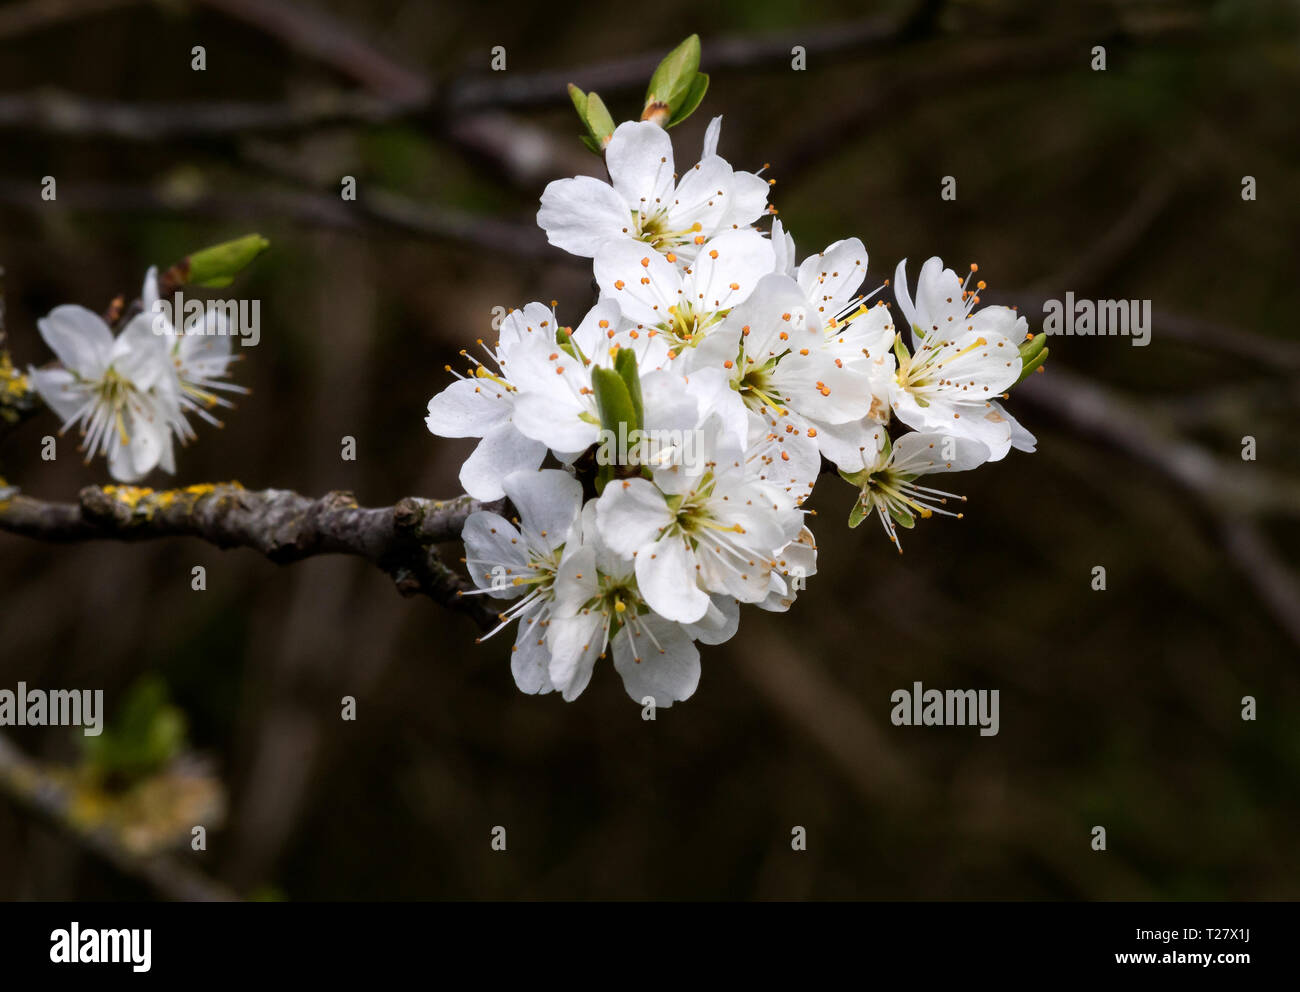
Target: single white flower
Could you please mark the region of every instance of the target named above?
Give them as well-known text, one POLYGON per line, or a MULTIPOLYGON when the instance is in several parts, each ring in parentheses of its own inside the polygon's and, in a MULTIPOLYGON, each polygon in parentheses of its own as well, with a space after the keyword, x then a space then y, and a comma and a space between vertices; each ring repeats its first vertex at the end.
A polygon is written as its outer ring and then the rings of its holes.
POLYGON ((1024 337, 1026 322, 1008 307, 987 307, 974 311, 982 281, 973 289, 966 288, 971 276, 961 281, 935 257, 923 265, 914 303, 908 291, 904 259, 896 270, 895 289, 899 303, 911 324, 913 349, 910 354, 899 342, 891 401, 894 412, 903 422, 919 431, 942 431, 978 441, 988 449, 991 462, 1003 459, 1011 447, 1014 432, 1019 446, 1032 445, 1032 437, 1015 423, 997 401, 1019 379, 1022 363, 1016 341, 1024 337))
POLYGON ((700 676, 699 655, 693 640, 716 645, 730 638, 738 628, 739 604, 731 597, 713 596, 705 616, 696 624, 684 625, 668 621, 651 611, 640 595, 632 558, 618 554, 603 541, 596 522, 597 504, 594 500, 583 508, 580 547, 568 546, 555 581, 555 602, 547 634, 551 652, 550 679, 566 700, 575 699, 588 685, 597 661, 605 658, 612 641, 615 669, 619 671, 629 696, 639 703, 649 695, 661 707, 686 699, 695 691, 700 676))
POLYGON ((752 476, 739 449, 718 445, 722 437, 720 418, 714 413, 704 423, 705 456, 695 470, 682 472, 676 492, 669 493, 642 477, 609 483, 598 502, 598 523, 603 540, 617 553, 634 557, 637 583, 645 602, 663 618, 689 624, 697 622, 709 611, 710 593, 727 594, 742 602, 759 602, 767 597, 777 553, 800 533, 803 513, 788 506, 788 500, 752 476))
POLYGON ((60 361, 61 367, 29 370, 29 381, 49 407, 63 420, 62 433, 75 423, 80 429, 87 463, 97 454, 106 455, 112 477, 121 482, 135 482, 159 466, 171 474, 175 469, 170 427, 179 418, 178 401, 163 341, 153 333, 149 314, 137 314, 116 338, 103 319, 80 305, 62 305, 38 322, 39 332, 60 361))
POLYGON ((743 302, 753 292, 760 279, 771 272, 775 261, 771 243, 755 230, 743 229, 725 232, 706 244, 694 262, 684 270, 675 264, 673 255, 663 256, 631 241, 609 241, 595 257, 594 272, 603 297, 614 300, 628 319, 646 330, 659 330, 666 338, 672 358, 701 342, 730 309, 743 302))
POLYGON ((575 528, 582 505, 582 485, 564 470, 549 470, 514 472, 502 481, 505 492, 518 513, 519 527, 492 511, 479 511, 468 516, 462 532, 468 570, 479 591, 496 598, 519 599, 501 614, 501 625, 479 640, 486 639, 516 620, 520 621, 512 656, 512 672, 520 689, 531 694, 551 692, 555 687, 549 676, 550 654, 546 644, 547 630, 555 599, 555 583, 566 543, 577 540, 575 528))
POLYGON ((964 502, 966 497, 921 485, 916 481, 923 475, 964 471, 974 468, 988 460, 989 450, 980 442, 952 433, 910 432, 891 443, 886 439, 873 463, 861 472, 853 475, 850 480, 860 486, 859 500, 850 516, 849 527, 855 527, 867 516, 875 511, 890 540, 902 552, 895 525, 911 528, 917 515, 927 520, 934 513, 961 518, 961 514, 945 508, 949 500, 964 502))
POLYGON ((1003 306, 991 306, 975 309, 980 300, 979 294, 988 285, 980 279, 971 287, 970 282, 979 267, 974 263, 963 280, 952 269, 944 268, 941 258, 931 257, 923 264, 918 276, 915 295, 910 292, 906 272, 907 259, 901 260, 896 268, 894 286, 896 299, 911 330, 914 350, 927 343, 933 346, 953 340, 965 333, 992 334, 1007 338, 1018 345, 1027 333, 1027 321, 1013 309, 1003 306))
POLYGON ((753 174, 734 171, 726 161, 715 154, 718 119, 712 126, 712 148, 706 138, 706 156, 678 180, 675 174, 671 140, 662 127, 650 122, 625 122, 616 129, 604 152, 611 183, 584 176, 554 181, 545 188, 537 219, 551 243, 578 256, 597 257, 605 243, 612 239, 634 244, 656 253, 672 253, 682 261, 690 261, 707 241, 725 230, 751 225, 766 210, 767 183, 753 174))
POLYGON ((426 425, 433 434, 446 437, 470 437, 483 439, 461 467, 459 478, 467 493, 478 500, 498 500, 504 493, 503 480, 513 472, 540 467, 548 446, 521 433, 512 421, 519 392, 511 380, 517 369, 523 375, 537 374, 554 346, 556 321, 553 311, 539 303, 530 303, 521 311, 512 311, 503 321, 498 342, 492 349, 480 340, 487 363, 462 350, 462 354, 473 364, 467 375, 454 373, 458 379, 429 401, 426 425))

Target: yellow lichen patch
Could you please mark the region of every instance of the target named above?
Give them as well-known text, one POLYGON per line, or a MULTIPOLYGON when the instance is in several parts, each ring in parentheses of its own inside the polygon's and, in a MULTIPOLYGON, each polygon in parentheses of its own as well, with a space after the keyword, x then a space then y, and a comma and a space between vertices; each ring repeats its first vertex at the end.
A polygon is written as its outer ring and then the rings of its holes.
POLYGON ((135 509, 141 501, 153 494, 153 490, 147 487, 125 486, 110 485, 103 487, 103 493, 118 502, 135 509))
POLYGON ((29 390, 29 384, 26 376, 15 369, 7 352, 0 352, 0 388, 7 398, 18 399, 26 395, 29 390))
POLYGON ((156 491, 146 487, 105 485, 103 492, 115 500, 131 508, 138 515, 149 517, 157 510, 165 510, 179 503, 187 507, 192 507, 202 498, 216 493, 223 488, 243 491, 242 485, 236 482, 214 484, 210 483, 197 484, 184 487, 156 491))

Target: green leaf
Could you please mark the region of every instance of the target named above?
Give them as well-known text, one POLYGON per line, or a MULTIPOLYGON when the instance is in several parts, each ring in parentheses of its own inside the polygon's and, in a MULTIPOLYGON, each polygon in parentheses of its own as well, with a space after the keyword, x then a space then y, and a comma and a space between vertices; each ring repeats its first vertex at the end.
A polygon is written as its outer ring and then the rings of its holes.
POLYGON ((269 246, 269 241, 257 234, 251 234, 244 237, 206 248, 192 254, 180 265, 186 283, 203 287, 219 288, 230 284, 236 276, 269 246))
POLYGON ((647 90, 646 103, 662 102, 673 108, 678 107, 691 90, 699 67, 701 52, 700 40, 698 34, 692 34, 663 59, 652 76, 647 90))
POLYGON ((567 88, 568 93, 574 106, 579 118, 585 122, 586 117, 588 97, 583 91, 574 84, 570 83, 567 88))
POLYGON ((629 425, 629 431, 633 428, 640 430, 644 428, 644 409, 638 368, 635 353, 629 348, 620 348, 615 357, 615 369, 625 384, 632 406, 635 420, 629 425))
POLYGON ((707 91, 709 83, 709 76, 704 73, 697 73, 689 90, 679 106, 674 106, 667 127, 672 127, 685 120, 699 107, 707 91))

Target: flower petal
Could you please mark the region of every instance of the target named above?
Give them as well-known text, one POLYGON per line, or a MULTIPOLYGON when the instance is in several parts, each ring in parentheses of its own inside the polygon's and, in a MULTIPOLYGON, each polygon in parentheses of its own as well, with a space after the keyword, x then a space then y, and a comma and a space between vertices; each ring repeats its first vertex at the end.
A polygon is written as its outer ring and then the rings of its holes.
POLYGON ((62 305, 53 309, 45 318, 38 320, 38 328, 41 335, 59 360, 65 367, 89 379, 98 379, 109 363, 114 341, 111 330, 99 316, 86 308, 76 305, 62 305))
POLYGON ((625 689, 633 700, 642 703, 648 696, 657 708, 667 708, 674 702, 687 699, 697 690, 700 674, 699 651, 681 626, 650 614, 639 617, 636 625, 626 624, 614 640, 614 666, 622 677, 625 689))
POLYGON ((697 623, 706 613, 710 604, 709 596, 696 583, 695 556, 680 536, 671 535, 641 549, 637 554, 635 568, 638 586, 644 600, 656 612, 667 619, 685 623, 697 623))
POLYGON ((549 243, 580 257, 593 257, 600 246, 606 239, 627 233, 631 220, 630 212, 622 197, 608 184, 593 177, 580 176, 549 182, 542 195, 536 223, 546 232, 549 243))
POLYGON ((476 500, 494 500, 504 496, 503 481, 514 472, 539 467, 546 455, 546 445, 525 437, 509 421, 497 425, 490 430, 462 466, 459 478, 466 492, 476 500))
POLYGON ((429 401, 426 424, 431 433, 444 437, 483 437, 511 414, 512 403, 506 387, 491 379, 478 377, 456 380, 429 401))

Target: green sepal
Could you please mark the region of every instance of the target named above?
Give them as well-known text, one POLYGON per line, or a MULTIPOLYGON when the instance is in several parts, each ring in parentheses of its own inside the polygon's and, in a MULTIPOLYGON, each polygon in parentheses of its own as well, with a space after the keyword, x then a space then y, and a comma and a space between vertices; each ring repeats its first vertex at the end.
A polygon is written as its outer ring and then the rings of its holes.
POLYGON ((556 342, 558 347, 568 355, 576 360, 581 360, 581 359, 572 340, 572 336, 568 328, 559 328, 556 333, 556 342))
POLYGON ((913 515, 909 512, 895 507, 891 507, 889 513, 893 520, 900 526, 911 530, 915 525, 915 521, 913 515))
POLYGON ((870 510, 863 500, 859 499, 854 505, 849 515, 848 522, 848 527, 851 529, 858 527, 869 514, 870 510))
MULTIPOLYGON (((1031 374, 1045 363, 1050 353, 1050 349, 1043 347, 1027 362, 1022 365, 1022 370, 1015 384, 1018 385, 1031 374)), ((1040 338, 1045 335, 1039 335, 1040 338)))
POLYGON ((1046 347, 1047 334, 1040 333, 1020 343, 1018 349, 1022 362, 1026 363, 1031 360, 1046 347))
POLYGON ((906 362, 910 359, 910 354, 903 342, 901 334, 896 334, 893 344, 893 350, 897 359, 900 364, 906 362))
POLYGON ((865 468, 856 472, 848 472, 844 470, 839 470, 840 476, 856 488, 863 489, 866 485, 872 473, 870 469, 865 468))

